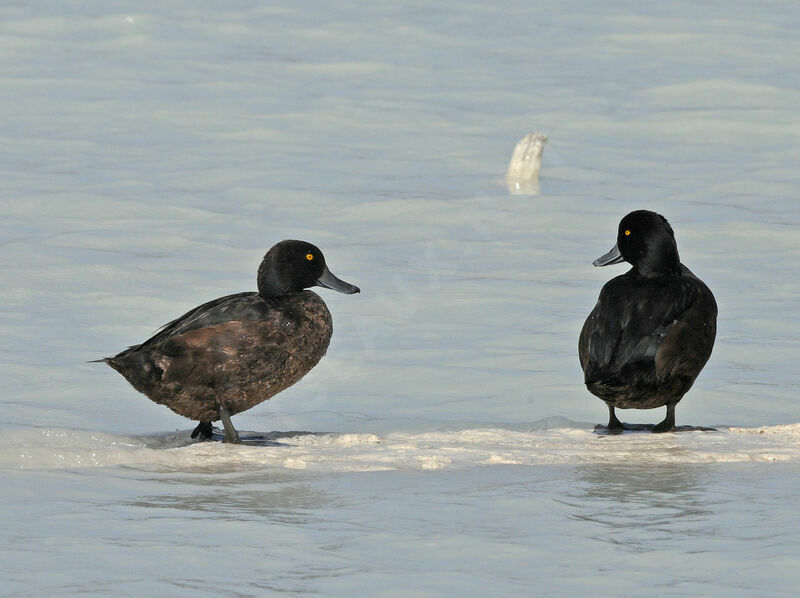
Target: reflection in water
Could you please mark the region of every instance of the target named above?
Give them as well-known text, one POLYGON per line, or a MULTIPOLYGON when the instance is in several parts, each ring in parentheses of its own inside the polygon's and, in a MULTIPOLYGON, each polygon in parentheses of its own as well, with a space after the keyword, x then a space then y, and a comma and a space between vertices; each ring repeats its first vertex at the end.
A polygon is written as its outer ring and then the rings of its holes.
POLYGON ((507 181, 508 194, 515 195, 540 195, 540 184, 538 180, 530 182, 507 181))
POLYGON ((576 468, 579 486, 570 492, 564 502, 570 509, 570 518, 588 522, 596 526, 599 533, 594 538, 636 551, 654 550, 654 542, 667 543, 704 533, 713 513, 713 506, 709 503, 705 489, 715 483, 714 474, 709 468, 698 465, 678 463, 662 463, 658 464, 598 464, 576 468))
MULTIPOLYGON (((182 512, 211 513, 218 519, 251 520, 255 518, 265 518, 274 523, 282 524, 301 525, 312 523, 316 519, 311 513, 334 504, 334 500, 330 494, 308 483, 300 483, 292 475, 281 477, 270 471, 268 483, 261 475, 255 478, 251 475, 225 479, 210 476, 199 483, 190 484, 185 478, 170 480, 183 492, 146 495, 129 501, 130 506, 151 509, 174 509, 182 512)), ((159 479, 162 484, 170 481, 159 479)))
MULTIPOLYGON (((255 446, 287 446, 281 439, 314 435, 321 436, 327 434, 323 432, 295 431, 285 431, 259 432, 243 430, 239 432, 241 444, 255 446)), ((154 449, 162 449, 175 448, 192 445, 202 442, 191 438, 191 430, 182 430, 182 431, 144 435, 135 437, 143 442, 146 447, 154 449)), ((223 431, 217 427, 213 427, 211 440, 215 442, 222 442, 224 435, 223 431)))

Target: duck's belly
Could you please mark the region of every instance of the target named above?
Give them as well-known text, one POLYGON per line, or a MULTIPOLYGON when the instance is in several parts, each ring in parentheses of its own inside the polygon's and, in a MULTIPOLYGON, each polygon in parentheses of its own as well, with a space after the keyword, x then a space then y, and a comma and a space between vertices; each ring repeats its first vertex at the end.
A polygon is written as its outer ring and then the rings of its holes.
POLYGON ((663 381, 656 387, 641 385, 620 385, 611 383, 595 382, 587 383, 587 389, 610 406, 617 408, 630 409, 650 409, 678 403, 691 386, 691 381, 683 378, 676 378, 670 381, 663 381))

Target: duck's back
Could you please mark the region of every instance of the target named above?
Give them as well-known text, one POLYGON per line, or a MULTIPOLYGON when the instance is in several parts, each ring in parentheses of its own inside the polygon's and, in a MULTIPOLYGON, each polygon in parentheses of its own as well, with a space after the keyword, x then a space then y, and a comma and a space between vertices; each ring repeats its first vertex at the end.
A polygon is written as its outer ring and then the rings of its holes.
POLYGON ((106 360, 138 390, 156 402, 168 406, 175 412, 195 420, 214 421, 218 419, 218 406, 221 401, 232 415, 243 411, 269 398, 302 378, 325 355, 332 333, 331 316, 322 299, 310 290, 264 300, 258 293, 243 293, 223 297, 199 306, 166 325, 150 339, 106 360))
POLYGON ((682 265, 680 275, 667 275, 651 278, 641 277, 633 270, 608 282, 602 289, 597 304, 585 322, 579 341, 579 353, 587 387, 594 394, 615 406, 644 408, 655 407, 679 400, 690 387, 710 356, 715 339, 717 306, 709 288, 682 265))

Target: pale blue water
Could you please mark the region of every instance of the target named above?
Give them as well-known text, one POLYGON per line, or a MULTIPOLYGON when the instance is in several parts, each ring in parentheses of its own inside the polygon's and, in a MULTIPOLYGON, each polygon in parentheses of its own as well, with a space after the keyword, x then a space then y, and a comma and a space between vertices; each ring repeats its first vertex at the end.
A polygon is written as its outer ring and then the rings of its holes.
MULTIPOLYGON (((0 392, 6 448, 0 448, 0 570, 7 595, 340 596, 617 595, 792 596, 799 581, 796 502, 800 457, 798 288, 800 161, 800 14, 793 3, 677 3, 648 7, 635 3, 401 3, 118 3, 113 6, 42 2, 0 6, 0 273, 0 392), (266 248, 284 238, 306 238, 323 248, 333 272, 363 288, 357 297, 320 291, 333 313, 335 330, 329 353, 312 373, 278 397, 234 419, 242 430, 314 431, 281 447, 186 446, 190 422, 143 398, 111 369, 85 362, 142 340, 167 320, 212 297, 255 287, 255 271, 266 248), (591 268, 591 261, 612 246, 619 217, 639 207, 659 210, 673 222, 683 261, 711 286, 720 306, 718 341, 712 359, 678 410, 678 423, 721 426, 720 434, 602 439, 589 433, 607 410, 582 387, 576 349, 578 331, 603 282, 623 270, 591 268), (509 195, 503 177, 514 143, 534 128, 548 134, 538 196, 509 195)), ((658 421, 661 412, 623 413, 631 421, 658 421)))

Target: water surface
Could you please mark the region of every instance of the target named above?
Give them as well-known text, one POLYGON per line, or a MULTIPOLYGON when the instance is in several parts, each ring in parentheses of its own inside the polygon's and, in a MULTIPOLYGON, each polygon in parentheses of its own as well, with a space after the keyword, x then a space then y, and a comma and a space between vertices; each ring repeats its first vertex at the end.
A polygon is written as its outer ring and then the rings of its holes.
MULTIPOLYGON (((798 14, 790 1, 747 6, 681 2, 649 7, 622 1, 602 4, 506 2, 501 8, 470 2, 378 4, 120 2, 112 7, 69 2, 6 5, 0 9, 0 173, 0 270, 0 399, 3 411, 0 569, 9 595, 368 595, 372 596, 617 595, 791 596, 797 587, 798 396, 798 305, 800 116, 798 14), (312 373, 277 398, 235 418, 240 429, 272 434, 283 447, 189 445, 190 422, 143 398, 112 370, 87 361, 139 342, 164 322, 211 297, 255 288, 255 269, 268 246, 283 238, 304 238, 322 247, 334 272, 363 289, 354 298, 321 291, 335 318, 330 352, 312 373), (710 362, 677 411, 678 423, 719 427, 719 433, 601 438, 590 432, 607 410, 582 387, 576 349, 578 331, 603 282, 623 269, 593 269, 590 262, 612 246, 619 217, 641 207, 660 211, 674 224, 683 261, 712 287, 720 307, 718 342, 710 362), (534 128, 549 134, 537 195, 510 195, 502 178, 515 143, 534 128)), ((661 412, 623 413, 631 421, 659 421, 661 412)))

